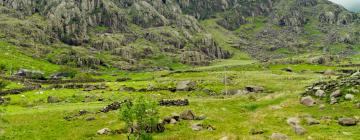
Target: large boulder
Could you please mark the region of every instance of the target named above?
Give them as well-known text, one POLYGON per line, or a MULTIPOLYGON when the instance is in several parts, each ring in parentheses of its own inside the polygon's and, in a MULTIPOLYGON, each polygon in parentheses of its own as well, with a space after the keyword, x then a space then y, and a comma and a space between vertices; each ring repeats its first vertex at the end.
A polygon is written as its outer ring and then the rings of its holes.
POLYGON ((299 125, 297 125, 293 127, 294 130, 297 135, 304 135, 306 133, 306 129, 303 127, 299 125))
POLYGON ((343 126, 353 126, 357 124, 357 120, 353 118, 340 118, 338 121, 339 124, 343 126))
POLYGON ((112 133, 111 129, 107 128, 104 128, 99 130, 98 129, 97 134, 102 135, 107 135, 112 133))
POLYGON ((16 76, 32 79, 44 79, 45 77, 44 78, 44 73, 40 71, 30 70, 25 69, 21 69, 15 73, 15 77, 16 76))
POLYGON ((270 137, 271 140, 289 140, 288 136, 284 134, 280 133, 273 133, 270 137))
POLYGON ((310 96, 305 96, 307 97, 302 97, 300 103, 306 106, 310 107, 315 105, 316 103, 316 101, 310 96))
POLYGON ((256 86, 250 85, 245 87, 246 91, 256 93, 265 91, 264 90, 264 88, 260 86, 256 86))
POLYGON ((189 91, 194 90, 196 86, 196 82, 188 80, 184 81, 181 81, 177 83, 176 90, 179 91, 189 91))
POLYGON ((333 93, 331 93, 330 97, 334 97, 335 98, 340 97, 342 95, 340 90, 338 90, 334 91, 333 93))
POLYGON ((311 117, 307 117, 306 120, 307 124, 310 125, 315 125, 320 124, 320 121, 315 119, 311 117))
POLYGON ((203 125, 198 123, 197 124, 193 124, 191 127, 193 131, 201 131, 203 129, 203 125))
POLYGON ((194 120, 196 117, 194 113, 190 110, 187 110, 183 112, 180 114, 180 119, 187 120, 194 120))

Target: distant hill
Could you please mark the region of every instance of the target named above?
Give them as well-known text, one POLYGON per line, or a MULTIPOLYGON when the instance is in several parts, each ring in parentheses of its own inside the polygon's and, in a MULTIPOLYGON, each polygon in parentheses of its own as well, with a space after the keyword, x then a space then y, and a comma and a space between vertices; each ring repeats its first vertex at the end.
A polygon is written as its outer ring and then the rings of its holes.
POLYGON ((213 60, 230 58, 237 52, 230 49, 236 49, 249 54, 253 59, 264 60, 269 60, 307 54, 321 55, 324 53, 344 56, 353 54, 360 46, 358 42, 360 31, 358 15, 326 0, 191 0, 128 0, 124 1, 106 0, 89 0, 85 1, 71 0, 18 0, 14 1, 0 0, 0 39, 16 46, 24 47, 24 53, 60 65, 67 65, 75 67, 112 67, 131 70, 136 69, 167 67, 184 64, 191 65, 207 65, 213 60), (215 26, 206 26, 207 21, 214 21, 215 26), (231 34, 231 38, 226 37, 224 30, 231 34), (231 48, 223 46, 224 42, 230 44, 231 48), (218 40, 221 36, 224 40, 218 40))

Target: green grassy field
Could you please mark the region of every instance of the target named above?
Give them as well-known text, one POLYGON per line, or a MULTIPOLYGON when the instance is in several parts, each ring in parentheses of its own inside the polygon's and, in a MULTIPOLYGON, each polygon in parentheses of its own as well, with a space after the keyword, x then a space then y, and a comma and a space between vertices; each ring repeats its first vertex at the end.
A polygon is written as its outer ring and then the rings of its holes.
MULTIPOLYGON (((303 123, 308 132, 304 136, 296 135, 291 127, 286 123, 286 119, 291 117, 311 115, 318 120, 323 116, 329 116, 336 118, 344 116, 351 117, 357 116, 360 110, 353 109, 353 103, 343 103, 331 106, 327 106, 325 110, 320 111, 318 107, 306 107, 299 104, 299 94, 303 92, 305 87, 316 81, 327 79, 328 77, 313 72, 336 68, 332 67, 309 65, 275 65, 261 69, 245 69, 244 66, 249 67, 256 64, 250 61, 228 60, 216 62, 208 67, 195 68, 197 72, 170 73, 166 70, 153 73, 120 73, 116 76, 102 76, 111 80, 121 77, 129 77, 133 79, 125 82, 105 82, 108 88, 104 90, 96 90, 88 92, 81 89, 40 90, 27 92, 19 95, 7 95, 11 100, 6 106, 2 105, 0 109, 5 111, 2 116, 0 139, 30 139, 126 139, 126 135, 97 135, 95 131, 107 127, 114 130, 124 128, 124 123, 119 121, 118 110, 107 113, 88 114, 69 121, 63 119, 70 114, 75 114, 80 110, 87 110, 91 112, 95 112, 110 103, 140 96, 145 96, 154 100, 167 99, 177 99, 188 98, 191 106, 177 107, 160 107, 160 116, 164 117, 173 113, 179 113, 190 108, 198 115, 203 114, 207 116, 207 120, 199 121, 181 121, 180 123, 166 125, 165 133, 154 133, 153 138, 162 140, 215 139, 219 139, 226 136, 230 139, 267 139, 273 132, 285 133, 293 139, 304 139, 308 138, 319 139, 355 139, 360 136, 357 132, 360 126, 346 127, 339 126, 336 121, 321 121, 321 125, 309 126, 303 123), (146 88, 150 85, 157 87, 174 87, 177 81, 192 80, 197 82, 197 90, 188 92, 171 92, 166 90, 149 92, 130 92, 117 90, 123 86, 132 87, 136 89, 146 88), (256 93, 248 95, 241 95, 225 96, 220 93, 225 89, 242 89, 248 85, 263 86, 266 90, 262 93, 256 93), (216 131, 209 131, 205 130, 198 132, 191 130, 190 125, 198 122, 210 124, 215 127, 216 131), (47 103, 47 96, 57 96, 62 102, 51 104, 47 103), (226 86, 221 82, 225 74, 232 79, 226 86), (105 99, 103 101, 89 100, 84 102, 86 96, 105 99), (214 91, 218 95, 210 96, 202 90, 207 89, 214 91), (259 135, 249 134, 252 129, 265 131, 259 135), (295 72, 291 73, 282 71, 286 67, 292 67, 295 72), (85 119, 90 116, 95 117, 95 121, 86 121, 85 119), (225 71, 223 67, 229 65, 233 66, 225 71), (300 72, 307 69, 309 72, 300 72)), ((11 83, 10 87, 15 86, 11 83)))

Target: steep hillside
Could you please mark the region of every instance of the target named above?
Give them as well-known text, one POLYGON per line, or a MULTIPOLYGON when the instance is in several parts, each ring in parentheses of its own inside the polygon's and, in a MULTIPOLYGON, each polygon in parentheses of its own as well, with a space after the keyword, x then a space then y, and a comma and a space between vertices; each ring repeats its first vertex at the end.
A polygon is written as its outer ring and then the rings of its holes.
POLYGON ((310 53, 316 56, 325 54, 346 56, 354 54, 354 50, 359 46, 357 42, 360 29, 357 14, 349 12, 345 9, 326 0, 247 0, 243 1, 231 0, 189 0, 185 1, 173 0, 129 0, 125 1, 105 0, 91 0, 87 1, 67 0, 0 0, 0 17, 0 38, 14 45, 29 48, 32 52, 23 52, 31 55, 36 54, 36 58, 44 59, 55 64, 94 68, 105 67, 112 67, 129 70, 149 68, 171 68, 177 65, 187 64, 194 65, 208 65, 211 60, 231 58, 237 51, 233 51, 214 38, 218 36, 214 30, 220 31, 223 29, 208 29, 198 22, 212 20, 236 36, 227 42, 233 47, 249 54, 254 58, 267 61, 276 58, 286 58, 310 53), (168 64, 158 64, 159 59, 168 60, 168 64))

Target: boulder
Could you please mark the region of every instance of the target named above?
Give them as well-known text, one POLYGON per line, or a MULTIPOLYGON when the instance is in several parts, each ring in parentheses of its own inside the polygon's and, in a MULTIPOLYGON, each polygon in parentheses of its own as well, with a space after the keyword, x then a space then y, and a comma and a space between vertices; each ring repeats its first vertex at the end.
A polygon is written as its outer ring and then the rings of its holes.
POLYGON ((87 114, 89 112, 85 110, 79 110, 79 114, 80 116, 83 115, 87 114))
POLYGON ((331 93, 330 97, 332 97, 336 98, 341 96, 341 91, 339 90, 334 91, 333 93, 331 93))
POLYGON ((259 135, 264 133, 264 130, 251 129, 250 132, 251 135, 259 135))
POLYGON ((315 105, 316 103, 316 101, 310 96, 305 96, 307 97, 302 97, 300 103, 306 106, 310 107, 315 105))
POLYGON ((187 110, 183 112, 180 114, 180 119, 187 120, 194 120, 195 119, 195 115, 191 110, 187 110))
POLYGON ((332 105, 338 103, 338 102, 337 98, 333 97, 331 97, 330 100, 330 104, 332 105))
POLYGON ((255 92, 253 93, 263 92, 264 90, 264 88, 260 86, 256 86, 248 85, 250 86, 246 86, 245 89, 249 92, 255 92))
POLYGON ((176 91, 189 91, 194 90, 196 86, 196 82, 188 80, 186 81, 182 81, 178 82, 176 87, 176 91))
POLYGON ((203 130, 203 125, 201 124, 193 124, 191 127, 193 131, 199 131, 203 130))
POLYGON ((306 120, 307 124, 310 125, 315 125, 320 124, 320 121, 315 119, 311 117, 307 117, 306 120))
POLYGON ((211 125, 207 125, 206 128, 208 131, 213 131, 217 129, 215 127, 211 125))
POLYGON ((32 79, 45 79, 44 74, 42 71, 29 70, 25 69, 21 69, 15 73, 15 77, 16 76, 32 79))
POLYGON ((178 122, 176 120, 172 118, 169 123, 172 124, 176 124, 178 122))
POLYGON ((353 126, 357 124, 357 120, 353 118, 340 118, 338 121, 339 124, 343 126, 353 126))
POLYGON ((60 99, 58 97, 52 96, 48 96, 47 101, 49 103, 56 103, 60 102, 60 99))
POLYGON ((346 94, 345 97, 346 100, 353 100, 354 99, 354 95, 352 94, 346 94))
POLYGON ((319 98, 325 97, 325 91, 321 90, 317 90, 315 93, 316 98, 317 97, 321 97, 319 98))
POLYGON ((306 133, 306 129, 299 125, 297 125, 293 127, 294 130, 297 135, 304 135, 306 133))
POLYGON ((289 140, 288 136, 284 134, 280 133, 273 133, 270 137, 271 140, 289 140))
POLYGON ((297 117, 292 117, 288 119, 287 118, 287 123, 292 126, 296 126, 299 125, 300 121, 301 120, 297 117))
POLYGON ((107 128, 104 128, 99 130, 98 129, 97 134, 102 135, 106 135, 111 134, 112 130, 111 132, 111 129, 107 128))
POLYGON ((320 110, 324 110, 326 106, 324 105, 326 104, 321 104, 319 107, 320 110))
POLYGON ((92 117, 88 117, 84 120, 88 121, 92 121, 96 119, 95 117, 91 116, 92 117))

